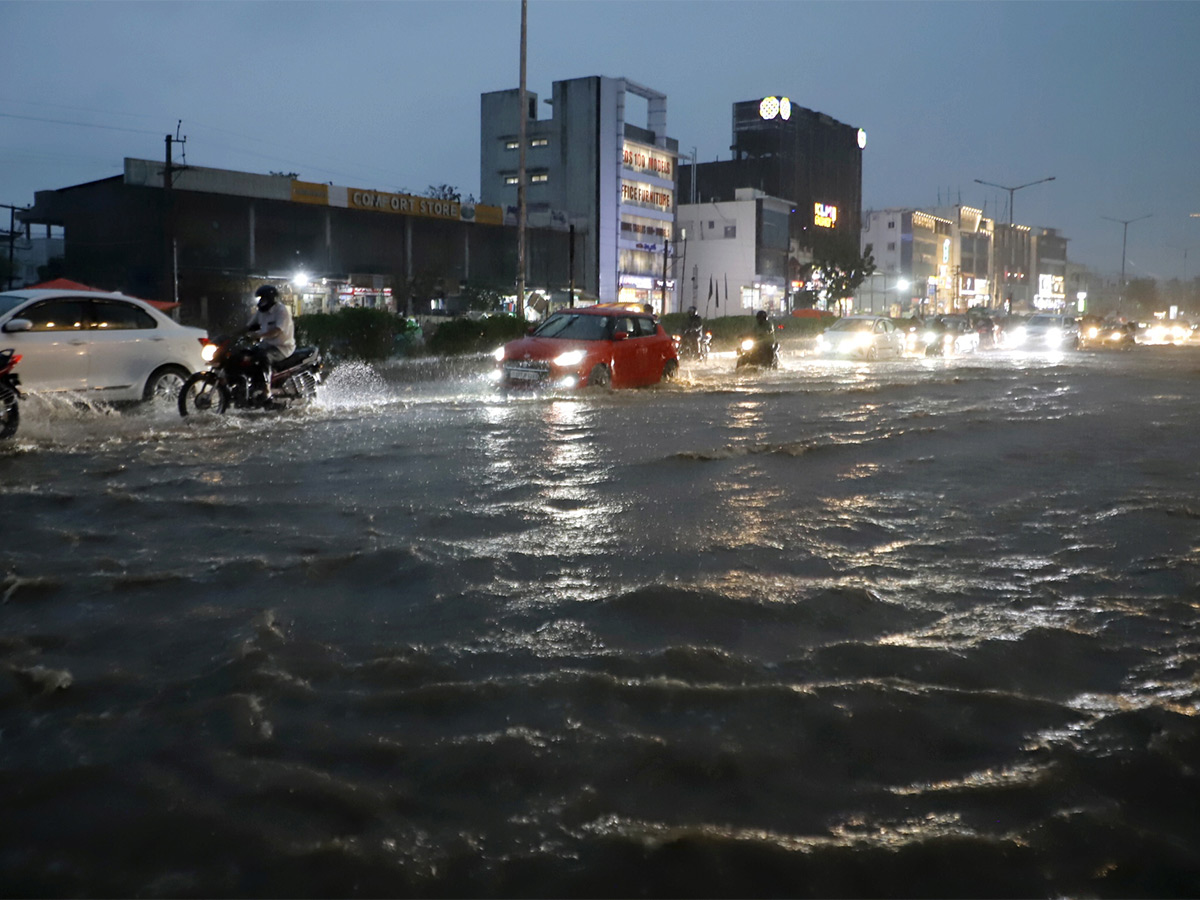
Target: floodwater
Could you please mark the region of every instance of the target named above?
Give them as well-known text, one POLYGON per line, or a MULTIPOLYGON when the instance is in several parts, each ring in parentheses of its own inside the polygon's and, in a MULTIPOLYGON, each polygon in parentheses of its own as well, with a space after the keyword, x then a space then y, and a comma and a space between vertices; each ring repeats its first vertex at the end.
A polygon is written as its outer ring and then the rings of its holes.
POLYGON ((1200 881, 1200 346, 1044 356, 984 352, 965 359, 830 363, 792 354, 779 372, 735 373, 728 358, 685 370, 681 383, 625 393, 504 397, 484 378, 485 363, 343 366, 309 410, 196 422, 167 410, 114 413, 33 399, 24 405, 20 433, 0 453, 0 894, 7 896, 569 896, 1196 897, 1200 881))

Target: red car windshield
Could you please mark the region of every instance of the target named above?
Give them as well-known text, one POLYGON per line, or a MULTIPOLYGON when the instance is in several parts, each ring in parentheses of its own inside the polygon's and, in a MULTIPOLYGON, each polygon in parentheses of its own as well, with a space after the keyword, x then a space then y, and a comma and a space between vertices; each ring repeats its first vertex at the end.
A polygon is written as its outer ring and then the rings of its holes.
POLYGON ((581 340, 605 340, 610 338, 609 317, 590 314, 576 314, 560 313, 552 316, 534 331, 535 337, 581 340))

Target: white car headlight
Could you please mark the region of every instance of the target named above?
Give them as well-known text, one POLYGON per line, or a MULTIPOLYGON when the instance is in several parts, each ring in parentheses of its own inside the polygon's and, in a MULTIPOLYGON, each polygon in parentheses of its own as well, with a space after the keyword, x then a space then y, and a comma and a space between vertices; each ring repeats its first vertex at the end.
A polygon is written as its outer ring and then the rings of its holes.
POLYGON ((568 367, 577 365, 582 362, 586 355, 585 351, 581 349, 576 349, 562 353, 553 359, 554 365, 561 367, 568 367))
POLYGON ((496 349, 493 354, 494 358, 499 362, 504 360, 505 356, 505 349, 503 346, 496 349))
POLYGON ((1095 326, 1091 326, 1088 330, 1087 335, 1089 339, 1094 339, 1098 337, 1099 333, 1099 328, 1095 326))
POLYGON ((1061 329, 1053 328, 1046 331, 1045 340, 1048 346, 1055 347, 1059 346, 1063 339, 1063 333, 1061 329))

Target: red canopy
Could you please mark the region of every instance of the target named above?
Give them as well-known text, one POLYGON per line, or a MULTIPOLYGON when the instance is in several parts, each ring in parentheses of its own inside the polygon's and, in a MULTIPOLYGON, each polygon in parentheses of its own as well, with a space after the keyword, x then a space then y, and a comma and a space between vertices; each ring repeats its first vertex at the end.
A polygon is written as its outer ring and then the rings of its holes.
MULTIPOLYGON (((64 278, 57 278, 52 280, 29 286, 29 289, 46 289, 80 291, 95 291, 100 292, 104 290, 64 278)), ((162 301, 142 300, 158 309, 164 311, 172 309, 180 305, 179 303, 162 301)))

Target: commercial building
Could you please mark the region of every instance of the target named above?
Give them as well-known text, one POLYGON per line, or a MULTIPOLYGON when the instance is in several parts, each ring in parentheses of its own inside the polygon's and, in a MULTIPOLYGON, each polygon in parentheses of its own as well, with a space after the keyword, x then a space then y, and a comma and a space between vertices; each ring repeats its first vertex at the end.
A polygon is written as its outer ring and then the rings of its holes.
MULTIPOLYGON (((864 216, 860 247, 872 246, 877 275, 866 287, 865 293, 889 292, 888 306, 897 302, 903 314, 927 314, 965 309, 959 287, 958 276, 961 266, 961 246, 958 223, 952 219, 916 209, 895 208, 869 211, 864 216)), ((878 300, 872 296, 872 305, 878 300)))
POLYGON ((1067 296, 1067 240, 1055 228, 1036 228, 1032 234, 1032 257, 1035 291, 1031 302, 1035 309, 1050 311, 1065 311, 1069 305, 1072 310, 1077 310, 1077 304, 1067 296))
POLYGON ((774 96, 732 104, 732 159, 680 166, 679 181, 680 196, 701 202, 734 200, 738 188, 752 188, 769 196, 783 198, 793 203, 789 227, 793 256, 801 259, 834 244, 857 250, 862 206, 862 154, 867 142, 865 130, 839 122, 826 114, 798 106, 786 97, 774 96))
POLYGON ((480 199, 504 210, 505 222, 516 223, 519 173, 521 115, 526 118, 526 204, 531 223, 542 219, 574 231, 574 280, 580 290, 604 302, 627 301, 653 305, 659 311, 676 309, 674 269, 678 264, 670 247, 675 235, 677 142, 667 136, 667 99, 664 94, 622 78, 595 76, 553 82, 550 118, 538 118, 538 94, 526 90, 527 106, 522 110, 519 89, 492 92, 481 95, 480 199))
POLYGON ((750 314, 760 309, 780 313, 787 309, 789 240, 788 227, 791 202, 750 188, 739 188, 733 200, 679 205, 677 214, 680 238, 677 248, 680 264, 681 306, 694 306, 706 317, 750 314))
MULTIPOLYGON (((64 275, 79 281, 149 299, 180 302, 180 320, 220 329, 243 319, 255 286, 264 281, 278 282, 295 313, 326 311, 345 305, 376 305, 415 315, 453 307, 465 284, 512 285, 515 279, 516 235, 495 207, 298 180, 294 177, 165 164, 161 161, 126 159, 123 175, 61 189, 36 192, 34 206, 19 215, 25 223, 63 228, 64 275)), ((567 232, 534 228, 529 235, 529 267, 538 284, 567 286, 567 232)))

